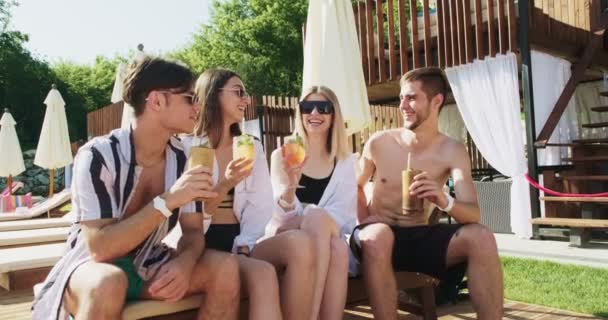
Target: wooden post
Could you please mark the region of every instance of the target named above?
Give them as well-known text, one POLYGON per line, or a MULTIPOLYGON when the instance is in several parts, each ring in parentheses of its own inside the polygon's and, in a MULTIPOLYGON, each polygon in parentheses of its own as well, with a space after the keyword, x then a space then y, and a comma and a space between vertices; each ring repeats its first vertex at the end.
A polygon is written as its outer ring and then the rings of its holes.
MULTIPOLYGON (((424 58, 425 66, 428 67, 432 65, 433 63, 431 56, 431 27, 429 9, 429 0, 423 0, 423 13, 424 35, 424 58)), ((438 15, 436 15, 438 21, 439 20, 438 15)), ((438 36, 439 34, 439 28, 438 30, 438 36)))
MULTIPOLYGON (((534 146, 535 136, 535 126, 533 96, 531 53, 529 40, 528 36, 529 32, 529 6, 524 4, 519 5, 520 32, 519 45, 521 57, 521 69, 524 109, 525 114, 527 145, 528 171, 529 175, 536 179, 538 176, 537 157, 536 150, 534 146)), ((531 214, 532 218, 540 218, 540 209, 539 194, 538 190, 529 186, 531 206, 531 214)), ((533 227, 533 236, 538 238, 540 229, 533 227)), ((492 55, 492 50, 489 51, 492 55)))
POLYGON ((12 188, 13 180, 12 175, 9 174, 8 178, 7 179, 7 187, 9 192, 9 196, 12 196, 12 188))

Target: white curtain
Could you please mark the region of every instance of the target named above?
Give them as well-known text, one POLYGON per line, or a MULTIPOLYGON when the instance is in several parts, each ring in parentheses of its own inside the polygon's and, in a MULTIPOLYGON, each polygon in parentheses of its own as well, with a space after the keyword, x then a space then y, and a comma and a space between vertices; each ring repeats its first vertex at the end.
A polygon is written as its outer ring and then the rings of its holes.
POLYGON ((443 106, 443 107, 439 115, 438 123, 440 132, 462 143, 466 143, 466 137, 467 131, 464 122, 456 105, 454 104, 447 104, 443 106))
MULTIPOLYGON (((552 56, 551 55, 533 50, 531 53, 532 61, 532 79, 534 91, 534 108, 536 132, 536 137, 540 133, 564 88, 571 75, 571 63, 563 59, 552 56)), ((574 139, 578 139, 578 127, 574 99, 571 99, 558 124, 549 140, 550 143, 569 143, 574 139)), ((543 149, 538 149, 537 153, 538 157, 538 165, 542 166, 555 165, 559 165, 564 163, 563 158, 570 156, 568 147, 550 147, 543 149)))
POLYGON ((476 60, 471 64, 447 69, 446 71, 456 102, 469 133, 482 154, 494 168, 504 175, 512 178, 510 215, 512 231, 521 238, 530 238, 532 234, 532 229, 530 221, 531 215, 531 209, 528 184, 523 175, 527 170, 521 126, 520 113, 520 103, 517 62, 513 52, 493 58, 487 58, 482 61, 476 60))
MULTIPOLYGON (((608 98, 599 95, 600 92, 608 90, 608 86, 601 81, 584 83, 577 86, 575 93, 576 103, 576 110, 579 126, 583 124, 603 122, 608 122, 608 112, 596 112, 591 110, 591 108, 601 106, 608 106, 608 98)), ((585 128, 579 127, 581 138, 585 139, 596 138, 603 138, 608 137, 608 128, 585 128)))

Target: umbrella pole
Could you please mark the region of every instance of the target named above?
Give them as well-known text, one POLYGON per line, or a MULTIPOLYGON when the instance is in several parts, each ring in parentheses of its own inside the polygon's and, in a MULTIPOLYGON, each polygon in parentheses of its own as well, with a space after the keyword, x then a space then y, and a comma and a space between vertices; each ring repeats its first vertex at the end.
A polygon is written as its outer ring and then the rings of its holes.
POLYGON ((12 196, 12 188, 13 180, 12 175, 9 174, 7 180, 7 185, 9 193, 9 196, 12 196))
POLYGON ((49 198, 51 198, 54 194, 54 169, 50 169, 50 176, 49 181, 50 179, 49 190, 49 198))
MULTIPOLYGON (((54 184, 54 169, 50 169, 49 180, 50 180, 49 185, 49 199, 53 196, 54 192, 53 188, 54 184)), ((51 210, 47 211, 47 217, 50 218, 50 211, 51 210)))

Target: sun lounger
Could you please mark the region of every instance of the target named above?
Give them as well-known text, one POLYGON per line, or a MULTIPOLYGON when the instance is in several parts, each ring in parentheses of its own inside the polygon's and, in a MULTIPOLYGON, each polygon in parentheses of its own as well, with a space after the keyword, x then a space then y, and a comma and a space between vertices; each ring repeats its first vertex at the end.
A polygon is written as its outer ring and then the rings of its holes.
POLYGON ((58 243, 12 248, 0 249, 0 287, 4 288, 7 290, 31 288, 33 284, 44 280, 49 270, 60 258, 65 250, 65 242, 58 243))
POLYGON ((16 220, 23 219, 27 219, 41 215, 65 203, 71 199, 70 189, 64 189, 64 190, 56 194, 52 197, 48 199, 42 201, 36 204, 30 209, 24 208, 18 208, 15 212, 5 213, 0 213, 0 221, 16 220))
MULTIPOLYGON (((11 190, 13 194, 25 185, 22 182, 18 181, 14 181, 12 184, 12 190, 11 190)), ((0 194, 1 195, 8 195, 9 193, 8 185, 0 194)))
POLYGON ((6 231, 0 233, 0 247, 35 244, 65 241, 69 232, 70 227, 63 227, 59 228, 52 228, 29 230, 6 231))

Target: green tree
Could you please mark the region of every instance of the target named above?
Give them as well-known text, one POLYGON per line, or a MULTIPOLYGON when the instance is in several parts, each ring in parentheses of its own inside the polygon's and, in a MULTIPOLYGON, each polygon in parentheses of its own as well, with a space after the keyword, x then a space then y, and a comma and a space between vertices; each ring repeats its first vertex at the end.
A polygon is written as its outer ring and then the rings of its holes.
POLYGON ((90 112, 107 105, 111 103, 110 99, 115 78, 115 74, 118 64, 126 59, 119 57, 109 58, 98 56, 93 66, 76 64, 68 61, 62 61, 51 66, 59 80, 65 83, 69 90, 75 94, 81 97, 83 110, 90 112))
POLYGON ((11 15, 10 12, 11 7, 18 5, 15 1, 11 0, 0 0, 0 32, 4 32, 7 28, 8 27, 8 23, 10 20, 11 15))
POLYGON ((185 62, 198 72, 213 67, 224 67, 240 73, 251 92, 259 94, 288 95, 298 95, 302 78, 303 55, 302 28, 306 18, 307 8, 307 0, 229 0, 223 1, 213 0, 210 23, 202 26, 194 36, 190 45, 172 54, 173 57, 185 62))
POLYGON ((14 2, 10 1, 0 0, 0 17, 2 30, 0 36, 0 108, 8 107, 18 123, 16 128, 23 150, 35 147, 38 142, 46 108, 43 102, 52 84, 56 83, 66 102, 66 113, 68 120, 70 135, 73 140, 80 139, 86 137, 86 112, 82 108, 83 104, 80 96, 68 88, 65 83, 56 77, 55 73, 45 61, 34 58, 24 45, 28 40, 28 36, 18 31, 8 30, 7 26, 10 19, 10 9, 14 2))

